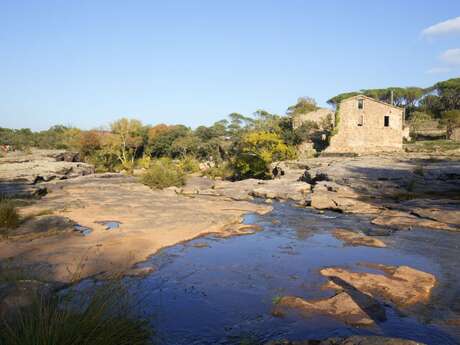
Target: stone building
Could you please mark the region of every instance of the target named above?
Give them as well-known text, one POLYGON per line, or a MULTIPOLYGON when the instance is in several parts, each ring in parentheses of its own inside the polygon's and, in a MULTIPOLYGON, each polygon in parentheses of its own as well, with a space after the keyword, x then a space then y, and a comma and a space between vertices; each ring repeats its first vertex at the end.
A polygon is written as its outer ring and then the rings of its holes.
POLYGON ((331 137, 330 144, 325 151, 327 153, 367 153, 387 151, 397 151, 402 150, 404 131, 404 109, 374 99, 363 95, 358 95, 346 99, 341 102, 338 108, 336 134, 331 137))

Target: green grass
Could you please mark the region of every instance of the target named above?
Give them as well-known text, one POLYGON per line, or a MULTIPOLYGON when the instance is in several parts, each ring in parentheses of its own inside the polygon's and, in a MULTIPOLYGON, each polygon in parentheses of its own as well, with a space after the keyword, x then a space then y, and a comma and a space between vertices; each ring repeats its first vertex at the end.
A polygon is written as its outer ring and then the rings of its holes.
POLYGON ((183 171, 173 163, 165 160, 157 160, 151 164, 151 167, 142 175, 141 180, 142 183, 152 188, 157 189, 161 189, 173 186, 179 187, 185 185, 185 175, 183 171))
POLYGON ((0 321, 0 344, 5 345, 144 345, 151 344, 152 332, 145 321, 131 317, 125 303, 125 293, 117 287, 113 288, 103 286, 90 296, 85 298, 78 294, 54 295, 50 298, 39 295, 32 299, 32 303, 26 307, 19 308, 9 314, 9 317, 0 321))

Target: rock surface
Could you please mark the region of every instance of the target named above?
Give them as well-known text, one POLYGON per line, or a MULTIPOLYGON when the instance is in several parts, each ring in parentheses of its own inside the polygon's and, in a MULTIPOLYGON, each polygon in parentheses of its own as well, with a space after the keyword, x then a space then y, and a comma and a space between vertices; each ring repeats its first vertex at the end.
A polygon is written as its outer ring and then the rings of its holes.
MULTIPOLYGON (((438 221, 425 218, 418 217, 412 214, 406 212, 394 210, 385 210, 377 217, 372 220, 372 224, 383 226, 398 230, 410 230, 413 228, 417 227, 441 230, 460 231, 460 229, 444 223, 438 221)), ((422 210, 418 214, 424 214, 424 212, 430 212, 422 210)))
POLYGON ((68 224, 62 218, 93 230, 88 236, 83 236, 77 231, 56 231, 47 236, 43 234, 37 238, 32 233, 28 235, 27 227, 19 232, 23 235, 0 241, 0 259, 10 258, 12 264, 25 265, 36 265, 44 280, 67 282, 108 271, 114 272, 125 271, 137 263, 145 260, 160 249, 210 233, 233 234, 251 233, 259 229, 245 225, 240 225, 244 214, 251 212, 265 213, 271 211, 271 206, 264 204, 256 204, 243 201, 237 202, 220 197, 195 195, 191 196, 178 195, 174 192, 153 190, 137 182, 136 178, 127 177, 119 174, 96 174, 62 181, 58 180, 46 183, 46 187, 50 192, 35 204, 22 208, 21 213, 26 216, 46 211, 53 213, 43 220, 56 222, 56 226, 68 224), (105 225, 97 223, 108 219, 121 222, 120 227, 107 231, 105 225))
POLYGON ((366 266, 383 272, 385 274, 380 274, 360 272, 353 272, 340 268, 329 268, 321 269, 320 272, 323 276, 328 277, 330 280, 326 286, 340 291, 352 287, 366 294, 376 297, 381 297, 393 303, 398 306, 404 307, 412 305, 420 302, 427 303, 430 298, 431 292, 436 283, 436 279, 434 275, 411 268, 407 266, 392 266, 369 264, 366 266))
POLYGON ((424 343, 403 339, 396 338, 392 338, 377 336, 349 336, 351 337, 341 338, 337 337, 335 338, 330 338, 323 340, 316 340, 294 341, 280 340, 282 341, 271 341, 265 344, 268 345, 424 345, 424 343))
POLYGON ((306 300, 298 297, 288 296, 282 297, 278 303, 276 308, 291 308, 299 311, 306 316, 314 314, 324 314, 338 319, 348 324, 356 326, 368 326, 374 324, 375 320, 382 321, 386 320, 385 311, 379 303, 369 296, 362 294, 352 296, 348 293, 344 292, 339 292, 338 294, 330 298, 314 300, 306 300))
POLYGON ((0 157, 0 194, 24 197, 44 194, 37 184, 54 180, 73 178, 94 173, 94 166, 84 163, 78 162, 78 155, 61 150, 44 150, 32 149, 30 153, 18 151, 9 152, 4 157, 0 157))
POLYGON ((334 229, 333 235, 338 239, 344 241, 346 245, 357 246, 365 246, 381 248, 386 247, 384 242, 371 236, 367 236, 363 234, 357 233, 356 232, 344 229, 334 229))

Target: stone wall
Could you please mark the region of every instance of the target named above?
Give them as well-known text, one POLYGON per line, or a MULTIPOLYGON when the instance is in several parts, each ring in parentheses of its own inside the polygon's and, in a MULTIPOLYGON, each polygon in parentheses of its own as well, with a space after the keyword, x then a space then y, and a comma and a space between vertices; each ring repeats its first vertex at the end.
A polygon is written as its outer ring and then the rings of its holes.
POLYGON ((330 146, 326 150, 327 153, 346 153, 350 152, 361 153, 368 153, 384 151, 398 151, 402 149, 403 135, 403 109, 399 108, 362 96, 357 96, 347 99, 341 102, 339 110, 339 121, 336 135, 331 138, 330 146), (362 109, 358 109, 358 99, 362 99, 363 104, 362 109), (384 126, 385 116, 389 116, 389 122, 388 126, 384 126))
POLYGON ((460 128, 455 128, 453 131, 451 138, 451 139, 455 141, 459 141, 460 143, 460 128))
POLYGON ((326 119, 328 115, 330 115, 333 123, 334 121, 334 111, 331 109, 324 108, 320 108, 316 110, 305 114, 298 114, 293 117, 293 128, 296 129, 301 126, 304 122, 308 121, 312 121, 317 123, 318 125, 320 124, 322 120, 326 119))

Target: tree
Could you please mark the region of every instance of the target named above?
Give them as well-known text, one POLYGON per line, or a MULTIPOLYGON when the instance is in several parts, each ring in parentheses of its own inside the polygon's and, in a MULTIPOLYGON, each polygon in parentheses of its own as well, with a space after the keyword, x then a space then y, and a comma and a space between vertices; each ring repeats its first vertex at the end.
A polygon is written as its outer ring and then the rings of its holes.
POLYGON ((295 129, 296 143, 298 144, 302 142, 311 142, 314 138, 316 134, 319 130, 319 127, 317 123, 313 121, 308 120, 304 122, 303 122, 301 126, 295 129))
POLYGON ((460 110, 451 110, 442 113, 441 122, 442 124, 446 125, 446 130, 447 138, 451 139, 453 132, 454 129, 460 127, 460 110))
POLYGON ((173 157, 178 152, 173 152, 172 147, 173 142, 179 138, 187 136, 191 134, 191 130, 187 127, 182 125, 173 125, 175 126, 170 126, 161 132, 152 139, 149 139, 149 145, 151 145, 151 151, 153 156, 158 157, 168 156, 173 157))
POLYGON ((287 108, 286 114, 289 116, 293 116, 297 114, 305 114, 318 109, 316 102, 313 98, 309 97, 299 97, 296 104, 291 106, 287 108))
POLYGON ((295 158, 295 149, 285 144, 280 136, 275 133, 260 131, 255 131, 244 134, 237 146, 233 166, 239 179, 251 177, 264 179, 270 176, 269 170, 269 166, 272 162, 295 158))
POLYGON ((123 118, 111 124, 111 134, 105 136, 105 146, 113 152, 117 157, 124 169, 131 171, 134 167, 134 161, 140 148, 144 145, 143 125, 139 120, 123 118))

